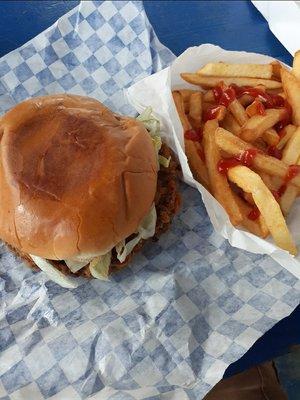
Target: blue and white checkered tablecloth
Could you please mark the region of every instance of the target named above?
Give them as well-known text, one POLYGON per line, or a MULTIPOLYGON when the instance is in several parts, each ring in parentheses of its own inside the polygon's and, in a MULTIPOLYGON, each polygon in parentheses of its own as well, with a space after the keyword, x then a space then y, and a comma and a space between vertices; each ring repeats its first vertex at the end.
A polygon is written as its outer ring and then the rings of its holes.
MULTIPOLYGON (((260 336, 280 319, 289 314, 298 305, 300 285, 298 280, 270 259, 233 248, 213 230, 198 192, 182 184, 183 205, 169 232, 156 243, 149 244, 134 260, 131 266, 113 276, 109 282, 94 280, 82 282, 77 289, 67 290, 48 280, 43 273, 35 273, 28 269, 2 245, 0 249, 0 292, 1 304, 0 327, 0 400, 22 400, 57 399, 62 400, 91 398, 104 400, 155 399, 200 399, 221 377, 227 365, 239 358, 260 336)), ((114 110, 127 114, 135 112, 125 101, 122 90, 138 80, 163 68, 174 59, 173 53, 160 44, 147 19, 141 2, 122 1, 110 2, 90 2, 86 1, 60 19, 46 31, 0 60, 0 108, 3 113, 18 102, 32 96, 61 92, 89 95, 98 99, 114 110)))

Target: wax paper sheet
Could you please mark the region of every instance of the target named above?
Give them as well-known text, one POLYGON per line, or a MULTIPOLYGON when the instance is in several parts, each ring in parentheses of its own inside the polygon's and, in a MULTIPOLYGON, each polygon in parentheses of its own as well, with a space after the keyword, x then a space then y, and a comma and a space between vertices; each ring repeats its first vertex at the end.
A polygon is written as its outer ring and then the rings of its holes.
MULTIPOLYGON (((0 329, 0 400, 81 399, 89 398, 102 400, 155 399, 200 399, 222 376, 227 365, 239 358, 261 335, 279 320, 290 313, 298 303, 300 286, 298 279, 270 258, 236 249, 213 229, 198 191, 182 183, 182 207, 171 228, 157 243, 149 243, 128 268, 111 277, 110 281, 80 280, 78 288, 71 290, 63 288, 48 280, 44 273, 34 273, 2 245, 0 249, 0 288, 1 306, 0 329)), ((145 15, 141 2, 85 2, 60 19, 55 25, 25 45, 0 60, 0 105, 2 113, 23 99, 40 94, 63 92, 86 94, 97 98, 116 110, 126 113, 133 112, 133 108, 127 104, 121 90, 142 78, 163 68, 175 58, 171 52, 159 43, 145 15)), ((165 135, 172 143, 173 133, 165 131, 165 135)))

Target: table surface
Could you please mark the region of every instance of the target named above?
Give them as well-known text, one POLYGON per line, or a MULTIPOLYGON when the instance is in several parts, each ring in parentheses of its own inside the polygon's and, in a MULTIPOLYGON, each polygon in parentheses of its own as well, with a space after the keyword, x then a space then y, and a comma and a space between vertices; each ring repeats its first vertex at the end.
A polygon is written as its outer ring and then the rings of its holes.
MULTIPOLYGON (((145 1, 144 5, 149 19, 153 26, 161 42, 169 48, 177 55, 181 54, 187 47, 204 43, 211 43, 219 45, 225 49, 250 51, 266 54, 283 61, 290 65, 292 61, 292 57, 271 32, 267 23, 253 5, 247 1, 145 1)), ((0 1, 1 16, 0 35, 0 57, 18 47, 48 27, 66 12, 78 4, 78 1, 0 1)), ((256 343, 240 360, 230 366, 226 372, 227 376, 241 371, 253 365, 275 357, 283 353, 289 346, 300 342, 300 306, 288 317, 281 321, 261 338, 256 343)))

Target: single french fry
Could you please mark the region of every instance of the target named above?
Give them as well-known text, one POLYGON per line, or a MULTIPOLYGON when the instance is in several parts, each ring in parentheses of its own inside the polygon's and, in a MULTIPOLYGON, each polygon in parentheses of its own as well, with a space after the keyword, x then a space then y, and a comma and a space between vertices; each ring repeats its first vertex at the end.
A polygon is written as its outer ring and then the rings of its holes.
POLYGON ((210 190, 210 186, 207 169, 205 164, 201 156, 201 151, 203 151, 201 144, 197 142, 185 139, 184 144, 185 142, 185 151, 188 161, 190 167, 193 175, 196 180, 209 190, 210 190))
POLYGON ((265 222, 277 246, 288 251, 293 255, 297 255, 297 250, 287 226, 279 205, 270 191, 263 182, 259 175, 250 169, 244 166, 236 166, 228 170, 228 178, 246 192, 248 192, 252 194, 255 204, 264 218, 265 222))
POLYGON ((271 128, 269 129, 268 129, 263 133, 262 137, 267 144, 271 146, 275 146, 279 143, 280 139, 280 138, 278 134, 275 130, 276 129, 271 128))
POLYGON ((212 108, 215 109, 216 109, 214 113, 214 118, 212 119, 218 119, 216 120, 221 121, 225 118, 226 112, 227 110, 225 106, 221 105, 213 105, 210 103, 202 102, 203 117, 205 121, 205 114, 211 110, 212 108))
MULTIPOLYGON (((219 148, 228 154, 232 156, 238 156, 245 151, 251 149, 255 149, 254 146, 244 141, 228 131, 222 128, 217 128, 216 133, 215 131, 216 142, 219 148)), ((287 175, 289 168, 287 164, 271 156, 258 152, 253 160, 253 167, 260 172, 260 170, 272 176, 276 176, 284 180, 287 175)), ((292 184, 300 188, 300 175, 296 175, 291 181, 292 184)))
POLYGON ((265 184, 268 188, 269 190, 274 191, 278 189, 278 187, 276 183, 272 177, 264 172, 262 171, 260 171, 259 174, 261 178, 265 184))
POLYGON ((222 62, 217 63, 209 63, 197 71, 197 74, 208 76, 233 77, 247 77, 258 78, 271 79, 273 70, 271 65, 265 64, 229 64, 222 62))
POLYGON ((286 144, 289 140, 297 128, 295 125, 289 124, 284 128, 285 134, 281 138, 277 145, 277 148, 281 150, 286 144))
POLYGON ((292 72, 295 77, 299 80, 300 80, 300 52, 299 50, 295 53, 293 61, 293 65, 292 72))
POLYGON ((260 100, 256 99, 251 103, 251 104, 247 106, 246 111, 248 117, 251 117, 255 115, 263 115, 265 109, 264 106, 260 100), (263 111, 263 113, 260 112, 263 111))
POLYGON ((241 126, 245 124, 247 122, 248 118, 247 114, 244 108, 239 101, 240 100, 235 99, 229 104, 228 108, 239 124, 241 126))
POLYGON ((207 90, 203 95, 203 102, 211 103, 215 102, 215 98, 212 90, 207 90))
MULTIPOLYGON (((241 199, 238 195, 234 193, 234 197, 237 204, 243 216, 243 219, 241 225, 247 229, 250 232, 260 237, 265 238, 268 236, 269 232, 268 228, 266 224, 263 216, 261 214, 256 220, 252 220, 248 218, 249 213, 252 211, 253 207, 241 199)), ((252 200, 254 200, 253 199, 252 195, 248 194, 250 195, 252 200)))
POLYGON ((251 142, 255 141, 258 137, 262 136, 264 132, 268 129, 272 127, 283 118, 286 114, 286 110, 282 108, 283 109, 269 109, 265 110, 265 115, 255 115, 248 120, 242 127, 241 131, 241 135, 240 135, 243 140, 251 142))
POLYGON ((270 63, 270 65, 272 68, 272 78, 274 79, 281 80, 281 70, 282 66, 280 62, 278 61, 274 61, 270 63))
POLYGON ((253 101, 253 97, 247 94, 243 94, 245 95, 242 95, 239 99, 240 104, 245 107, 252 103, 253 101))
POLYGON ((174 102, 177 110, 178 115, 180 119, 183 129, 184 133, 185 132, 189 130, 192 129, 192 126, 187 117, 184 110, 184 104, 182 96, 178 91, 173 91, 172 93, 174 102))
POLYGON ((282 157, 282 161, 289 165, 296 164, 296 163, 300 156, 300 127, 297 127, 297 128, 292 135, 286 144, 286 145, 283 150, 282 157))
POLYGON ((232 84, 235 84, 239 86, 249 86, 254 87, 261 84, 265 86, 268 89, 275 89, 283 87, 280 82, 273 80, 264 79, 256 78, 249 78, 243 77, 245 78, 235 77, 227 77, 203 76, 196 73, 180 73, 182 79, 189 83, 200 86, 204 88, 212 88, 218 85, 221 81, 228 86, 232 84))
POLYGON ((239 136, 240 132, 240 126, 230 111, 227 111, 225 116, 221 123, 222 127, 227 130, 238 136, 239 136))
POLYGON ((231 189, 228 183, 226 176, 219 173, 217 167, 219 160, 221 159, 220 152, 215 142, 215 131, 218 127, 218 122, 215 120, 210 120, 205 123, 204 127, 203 138, 204 150, 210 185, 211 192, 227 212, 231 222, 235 226, 240 224, 243 218, 236 203, 231 189))
POLYGON ((193 93, 197 93, 197 91, 189 89, 181 89, 177 91, 181 94, 184 104, 184 110, 187 115, 189 112, 190 101, 190 97, 193 93))
POLYGON ((200 92, 196 92, 192 94, 191 95, 189 99, 190 100, 189 107, 189 117, 191 118, 193 125, 197 128, 201 127, 202 113, 202 93, 200 92))
POLYGON ((298 126, 300 125, 300 106, 299 108, 300 100, 300 81, 289 71, 283 68, 281 70, 282 85, 288 101, 292 108, 293 114, 293 123, 298 126))
POLYGON ((288 215, 289 212, 292 206, 298 195, 299 191, 296 187, 292 185, 288 185, 288 186, 283 194, 280 198, 280 206, 284 215, 288 215))

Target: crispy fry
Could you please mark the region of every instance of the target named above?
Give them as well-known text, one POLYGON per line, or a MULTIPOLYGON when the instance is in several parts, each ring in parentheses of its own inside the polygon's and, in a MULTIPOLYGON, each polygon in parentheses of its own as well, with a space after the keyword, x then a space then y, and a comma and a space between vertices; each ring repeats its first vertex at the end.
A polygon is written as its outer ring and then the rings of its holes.
POLYGON ((202 102, 202 107, 204 114, 208 111, 213 108, 215 108, 218 110, 215 112, 214 119, 216 119, 219 121, 221 121, 225 118, 226 112, 227 110, 225 106, 221 105, 213 105, 210 103, 208 103, 204 102, 203 104, 202 102))
POLYGON ((248 118, 248 117, 244 108, 239 101, 240 100, 235 99, 229 104, 228 108, 239 124, 241 126, 245 124, 247 122, 248 118))
POLYGON ((299 191, 295 186, 291 185, 289 185, 286 189, 283 195, 281 196, 280 201, 280 206, 284 215, 287 215, 289 212, 292 206, 298 195, 299 191))
POLYGON ((288 101, 292 108, 293 112, 293 123, 298 126, 300 125, 300 106, 299 108, 300 100, 300 81, 289 71, 283 68, 281 70, 282 85, 288 101))
POLYGON ((263 182, 259 175, 248 168, 244 166, 235 166, 237 167, 230 168, 228 172, 228 178, 246 192, 248 192, 252 194, 255 204, 264 218, 267 226, 276 244, 281 248, 288 251, 295 256, 298 253, 283 216, 279 205, 270 191, 263 182))
POLYGON ((192 129, 192 127, 184 111, 184 106, 183 99, 181 95, 178 91, 173 91, 172 93, 174 102, 184 131, 185 132, 191 129, 192 129))
POLYGON ((300 156, 300 127, 298 127, 294 132, 288 141, 285 147, 284 148, 282 155, 282 161, 289 165, 293 164, 297 164, 296 163, 300 156))
POLYGON ((240 224, 243 218, 239 210, 239 208, 234 199, 233 193, 228 183, 226 176, 219 173, 217 167, 218 162, 221 158, 219 150, 215 142, 215 131, 218 126, 218 122, 215 120, 210 120, 205 123, 203 140, 205 156, 210 184, 211 191, 214 196, 224 208, 228 214, 233 225, 237 225, 240 224))
POLYGON ((188 162, 191 169, 193 175, 196 180, 209 190, 209 185, 210 187, 208 176, 206 165, 200 156, 202 149, 201 144, 197 142, 185 139, 185 152, 187 156, 188 162))
POLYGON ((209 63, 197 71, 197 74, 208 76, 233 77, 246 77, 259 78, 270 79, 272 76, 272 66, 267 64, 229 64, 220 62, 218 63, 209 63))
MULTIPOLYGON (((268 236, 269 232, 268 228, 266 224, 263 216, 261 214, 256 220, 252 220, 248 218, 249 213, 252 211, 252 206, 251 206, 244 201, 237 195, 234 192, 234 198, 239 207, 240 211, 243 216, 243 220, 241 224, 244 227, 250 232, 260 237, 265 238, 268 236)), ((253 199, 252 195, 249 194, 251 197, 253 199)))
POLYGON ((233 133, 238 136, 239 136, 241 128, 240 127, 240 126, 230 111, 227 111, 227 112, 221 124, 223 128, 233 133))
POLYGON ((215 102, 215 98, 212 90, 210 90, 206 91, 203 95, 203 102, 211 103, 215 102))
MULTIPOLYGON (((228 154, 232 156, 237 156, 246 150, 255 149, 255 147, 246 142, 229 132, 222 128, 217 128, 216 133, 215 131, 216 142, 220 149, 224 151, 228 154)), ((276 176, 283 179, 285 178, 288 172, 288 165, 281 161, 271 156, 258 152, 253 161, 253 166, 256 170, 264 172, 272 176, 276 176)), ((300 188, 300 175, 296 175, 292 180, 291 183, 299 188, 300 188)))
POLYGON ((292 72, 295 77, 299 80, 300 80, 300 52, 299 50, 295 53, 293 61, 293 67, 292 72))
POLYGON ((246 108, 246 112, 249 118, 255 115, 262 115, 260 112, 261 109, 264 110, 264 107, 261 101, 257 99, 256 99, 246 108))
POLYGON ((285 133, 284 136, 282 136, 277 146, 278 149, 282 149, 286 144, 289 140, 297 128, 295 125, 289 124, 284 129, 285 133))
POLYGON ((186 114, 190 113, 189 112, 190 101, 190 97, 193 93, 197 93, 197 91, 189 89, 181 89, 177 91, 181 94, 184 104, 184 109, 186 114))
POLYGON ((276 129, 270 128, 265 131, 262 136, 264 140, 268 145, 272 146, 276 146, 279 142, 280 138, 278 134, 275 130, 276 129))
POLYGON ((255 115, 248 120, 242 127, 241 134, 241 138, 247 141, 251 142, 255 141, 258 137, 262 136, 265 131, 273 126, 283 118, 286 114, 286 109, 265 109, 265 115, 255 115))
POLYGON ((282 66, 280 62, 278 61, 273 61, 270 65, 272 68, 272 78, 274 79, 281 80, 281 70, 282 66))
POLYGON ((192 94, 191 94, 190 98, 189 111, 189 117, 191 118, 193 125, 197 128, 201 127, 202 113, 202 93, 200 92, 196 92, 192 94))
POLYGON ((192 84, 200 86, 204 88, 211 88, 216 86, 222 81, 225 85, 235 84, 239 86, 250 86, 254 87, 260 84, 264 85, 268 89, 275 89, 283 87, 280 82, 273 80, 262 79, 258 78, 249 78, 227 77, 212 77, 202 76, 198 74, 194 73, 180 73, 182 79, 192 84))

